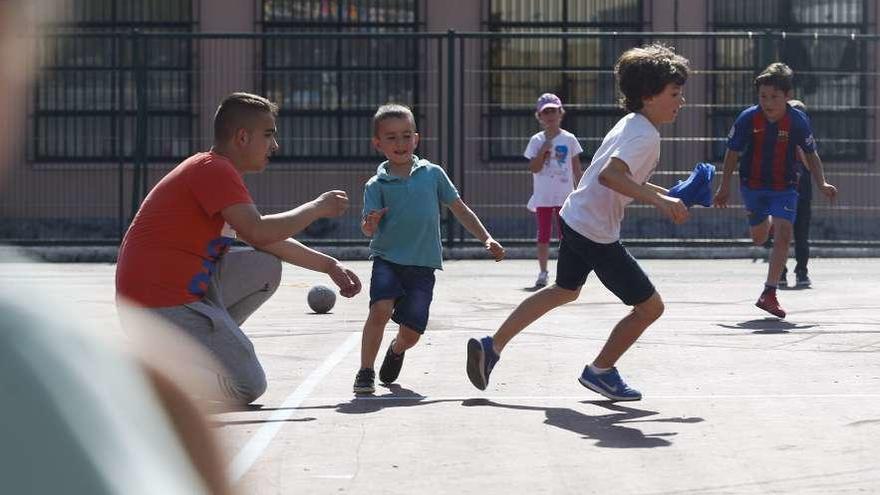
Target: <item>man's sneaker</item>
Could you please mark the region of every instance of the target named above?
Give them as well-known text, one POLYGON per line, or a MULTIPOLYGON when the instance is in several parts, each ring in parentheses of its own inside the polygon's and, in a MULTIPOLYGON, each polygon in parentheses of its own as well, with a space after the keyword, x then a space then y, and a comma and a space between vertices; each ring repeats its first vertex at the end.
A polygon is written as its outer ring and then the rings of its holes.
POLYGON ((640 392, 629 387, 622 379, 616 368, 612 367, 609 371, 602 373, 596 373, 591 370, 589 365, 587 365, 578 380, 583 386, 612 400, 621 401, 634 401, 641 400, 642 396, 640 392))
POLYGON ((380 380, 383 384, 389 384, 394 382, 399 376, 402 366, 405 352, 397 354, 392 351, 394 341, 392 341, 388 348, 384 359, 380 368, 379 374, 380 380))
POLYGON ((811 287, 811 281, 809 277, 806 273, 797 273, 796 276, 796 287, 803 288, 807 288, 811 287))
POLYGON ((473 338, 469 339, 467 346, 467 374, 472 384, 477 388, 481 390, 486 390, 491 372, 500 357, 494 350, 492 337, 487 336, 479 340, 473 338))
POLYGON ((788 287, 787 274, 787 270, 784 269, 781 273, 778 282, 778 286, 781 288, 786 288, 788 287))
POLYGON ((375 378, 375 373, 373 369, 365 368, 358 371, 353 388, 354 393, 373 393, 375 390, 374 382, 375 378))
POLYGON ((544 287, 548 285, 548 279, 549 275, 547 271, 541 271, 535 283, 535 287, 544 287))
POLYGON ((759 308, 764 310, 780 318, 785 318, 786 314, 785 310, 780 305, 777 299, 775 290, 765 290, 755 304, 759 308))

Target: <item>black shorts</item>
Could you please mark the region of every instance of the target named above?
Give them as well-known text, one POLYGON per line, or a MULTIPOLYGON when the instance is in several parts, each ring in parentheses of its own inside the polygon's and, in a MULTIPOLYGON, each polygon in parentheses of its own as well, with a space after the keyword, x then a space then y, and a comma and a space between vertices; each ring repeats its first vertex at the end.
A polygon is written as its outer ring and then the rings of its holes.
POLYGON ((590 272, 594 271, 602 283, 625 304, 632 306, 642 303, 651 297, 656 290, 638 263, 619 241, 608 244, 601 244, 590 240, 576 232, 562 220, 562 236, 557 264, 556 285, 569 290, 577 290, 584 285, 590 272))

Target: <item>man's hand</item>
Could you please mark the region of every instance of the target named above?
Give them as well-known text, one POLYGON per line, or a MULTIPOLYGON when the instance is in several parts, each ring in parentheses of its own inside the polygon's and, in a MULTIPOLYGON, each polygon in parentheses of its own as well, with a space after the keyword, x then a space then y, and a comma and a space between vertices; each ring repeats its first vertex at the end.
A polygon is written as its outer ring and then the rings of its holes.
POLYGON ((362 230, 365 235, 372 237, 378 228, 379 223, 382 217, 388 212, 388 208, 386 207, 379 210, 374 210, 367 214, 363 221, 362 230))
POLYGON ((362 287, 361 283, 356 274, 344 266, 337 262, 330 269, 327 273, 333 282, 339 287, 339 291, 342 296, 349 298, 354 296, 360 292, 362 287))
POLYGON ((331 190, 323 193, 313 201, 320 217, 337 217, 341 215, 348 209, 349 203, 349 199, 345 191, 337 190, 331 190))
POLYGON ((680 198, 673 198, 662 194, 659 201, 656 206, 661 212, 666 217, 676 224, 680 224, 686 221, 689 216, 689 211, 680 198))
POLYGON ((837 188, 833 185, 826 182, 818 186, 820 192, 826 196, 829 200, 833 202, 836 198, 838 192, 837 188))
POLYGON ((496 262, 501 261, 505 256, 505 251, 501 244, 499 243, 490 236, 484 243, 485 248, 489 251, 494 258, 496 262))
POLYGON ((718 189, 715 194, 714 200, 713 200, 715 207, 721 208, 725 208, 728 206, 729 192, 729 188, 726 184, 722 184, 718 189))

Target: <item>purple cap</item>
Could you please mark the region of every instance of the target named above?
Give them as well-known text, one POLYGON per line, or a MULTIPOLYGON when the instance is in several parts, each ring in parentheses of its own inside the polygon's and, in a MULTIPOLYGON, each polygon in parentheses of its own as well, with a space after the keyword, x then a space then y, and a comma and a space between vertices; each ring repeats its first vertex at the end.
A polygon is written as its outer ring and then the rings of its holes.
POLYGON ((550 93, 546 93, 541 95, 537 101, 536 108, 536 112, 539 113, 543 110, 547 108, 562 108, 562 103, 559 97, 554 94, 550 93))

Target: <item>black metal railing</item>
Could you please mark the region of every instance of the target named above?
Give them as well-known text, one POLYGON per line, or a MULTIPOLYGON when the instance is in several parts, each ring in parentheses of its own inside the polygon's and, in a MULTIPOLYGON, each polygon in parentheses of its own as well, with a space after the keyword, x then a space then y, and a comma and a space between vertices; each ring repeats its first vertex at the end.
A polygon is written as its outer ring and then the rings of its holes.
MULTIPOLYGON (((358 227, 362 187, 382 158, 371 147, 370 117, 378 105, 392 99, 414 106, 422 139, 418 153, 445 167, 467 202, 497 237, 509 243, 533 241, 534 221, 525 206, 531 191, 531 177, 521 156, 530 135, 539 130, 533 116, 535 100, 541 92, 558 90, 549 81, 568 80, 564 95, 567 113, 563 126, 579 137, 585 152, 581 157, 584 167, 621 111, 616 105, 612 64, 621 50, 655 40, 666 43, 691 60, 692 74, 684 90, 688 102, 675 124, 662 128, 661 164, 652 181, 667 186, 685 176, 697 161, 719 162, 729 127, 738 112, 756 101, 750 81, 768 62, 784 59, 792 40, 824 47, 823 58, 807 70, 796 71, 799 82, 813 78, 836 91, 796 89, 796 96, 806 100, 829 179, 841 187, 840 201, 831 206, 815 194, 813 240, 831 243, 873 243, 880 238, 880 203, 874 191, 880 184, 876 161, 880 138, 876 117, 880 102, 879 35, 869 34, 761 32, 670 33, 593 31, 440 33, 416 32, 316 32, 276 30, 260 33, 135 32, 59 32, 40 38, 42 74, 34 89, 27 156, 19 157, 0 197, 0 241, 117 243, 145 194, 179 160, 212 144, 210 118, 219 100, 231 91, 261 92, 282 103, 279 131, 282 152, 266 172, 246 179, 263 212, 279 211, 295 206, 330 188, 348 189, 355 205, 345 217, 321 222, 303 233, 306 240, 324 243, 365 243, 358 227), (564 39, 572 49, 588 51, 576 64, 552 64, 506 59, 499 47, 549 47, 564 39), (291 58, 291 50, 332 45, 336 63, 326 64, 322 55, 291 58), (59 57, 59 50, 82 54, 81 58, 59 57), (51 125, 44 112, 63 112, 51 125), (396 57, 373 53, 394 46, 396 57), (350 63, 339 62, 344 51, 350 63)), ((627 241, 660 243, 745 242, 747 231, 741 208, 694 210, 691 221, 679 227, 666 222, 650 207, 636 204, 629 208, 622 235, 627 241)), ((452 219, 444 218, 443 233, 448 246, 469 241, 469 237, 452 219)))

